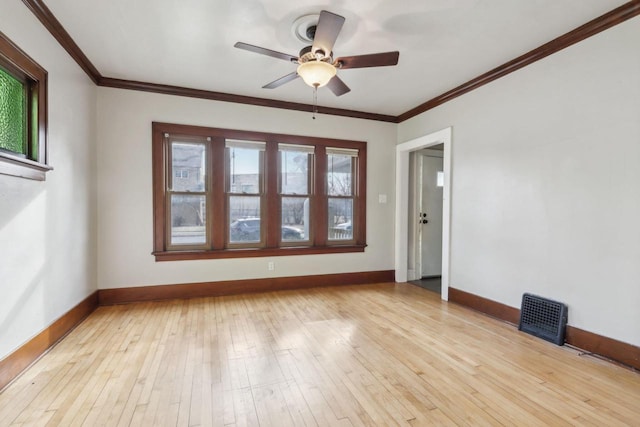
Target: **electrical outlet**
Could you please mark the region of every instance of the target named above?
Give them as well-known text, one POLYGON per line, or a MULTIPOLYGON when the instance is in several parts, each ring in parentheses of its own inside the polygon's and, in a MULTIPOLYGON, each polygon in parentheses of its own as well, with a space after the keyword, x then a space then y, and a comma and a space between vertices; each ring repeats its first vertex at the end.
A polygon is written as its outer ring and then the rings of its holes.
POLYGON ((268 262, 268 269, 269 271, 273 271, 275 270, 275 266, 274 262, 268 262))

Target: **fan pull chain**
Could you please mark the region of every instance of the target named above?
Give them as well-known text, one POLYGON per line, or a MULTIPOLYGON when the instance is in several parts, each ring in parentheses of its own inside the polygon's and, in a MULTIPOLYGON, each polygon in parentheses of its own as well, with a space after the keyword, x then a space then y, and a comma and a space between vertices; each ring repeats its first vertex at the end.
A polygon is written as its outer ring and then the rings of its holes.
POLYGON ((317 90, 318 86, 314 85, 313 105, 313 115, 312 117, 314 121, 316 118, 316 113, 318 112, 317 103, 317 90))

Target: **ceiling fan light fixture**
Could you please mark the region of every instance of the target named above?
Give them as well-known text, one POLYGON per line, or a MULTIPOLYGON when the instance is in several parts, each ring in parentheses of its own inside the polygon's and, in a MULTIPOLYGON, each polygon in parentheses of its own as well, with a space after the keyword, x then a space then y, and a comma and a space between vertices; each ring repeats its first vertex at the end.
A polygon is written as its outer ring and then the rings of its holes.
POLYGON ((332 65, 326 62, 320 61, 309 61, 303 63, 298 66, 297 71, 298 75, 303 79, 306 84, 312 87, 324 87, 336 74, 336 68, 332 65))
MULTIPOLYGON (((327 86, 335 96, 342 96, 350 91, 349 87, 337 76, 337 68, 346 69, 390 66, 398 64, 399 51, 340 57, 334 60, 333 48, 345 21, 345 17, 323 10, 318 15, 306 15, 296 20, 292 29, 295 36, 302 41, 310 44, 301 49, 297 56, 241 42, 237 42, 234 47, 256 53, 298 64, 297 70, 290 73, 263 86, 266 89, 273 89, 301 77, 308 86, 314 88, 314 97, 317 97, 317 88, 327 86)), ((314 105, 318 104, 314 100, 314 105)))

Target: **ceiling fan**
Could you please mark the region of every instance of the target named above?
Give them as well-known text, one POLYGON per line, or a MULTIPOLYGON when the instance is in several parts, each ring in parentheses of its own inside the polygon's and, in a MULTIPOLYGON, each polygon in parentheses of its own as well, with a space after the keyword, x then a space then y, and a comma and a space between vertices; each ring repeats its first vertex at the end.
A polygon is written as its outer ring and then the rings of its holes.
POLYGON ((313 45, 304 47, 297 56, 287 54, 241 42, 237 42, 234 47, 288 61, 298 65, 297 70, 267 84, 262 88, 274 89, 301 76, 306 84, 316 89, 326 85, 337 96, 341 96, 351 90, 337 75, 337 69, 361 68, 397 65, 399 56, 399 51, 333 58, 333 46, 344 24, 345 18, 339 15, 323 10, 320 14, 317 24, 308 27, 306 31, 307 38, 313 41, 313 45))

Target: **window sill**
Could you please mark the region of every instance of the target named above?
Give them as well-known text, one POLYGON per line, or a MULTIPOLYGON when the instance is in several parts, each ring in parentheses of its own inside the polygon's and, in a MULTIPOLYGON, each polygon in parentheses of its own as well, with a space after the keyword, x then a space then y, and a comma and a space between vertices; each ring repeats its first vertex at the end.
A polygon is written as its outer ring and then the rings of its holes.
POLYGON ((364 252, 366 245, 334 245, 336 246, 310 247, 296 247, 257 249, 245 249, 207 250, 197 251, 199 250, 153 252, 156 262, 163 261, 172 261, 193 260, 216 259, 243 258, 280 256, 320 254, 348 253, 353 252, 364 252))
POLYGON ((44 181, 46 178, 45 173, 53 169, 52 167, 41 163, 2 152, 0 152, 0 174, 2 174, 40 181, 44 181))

